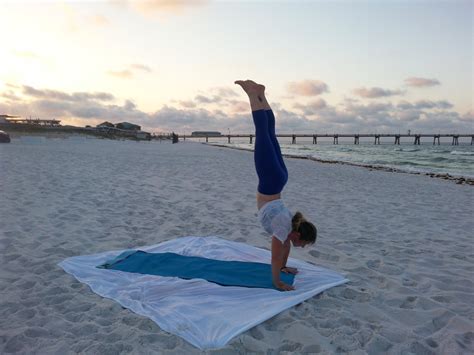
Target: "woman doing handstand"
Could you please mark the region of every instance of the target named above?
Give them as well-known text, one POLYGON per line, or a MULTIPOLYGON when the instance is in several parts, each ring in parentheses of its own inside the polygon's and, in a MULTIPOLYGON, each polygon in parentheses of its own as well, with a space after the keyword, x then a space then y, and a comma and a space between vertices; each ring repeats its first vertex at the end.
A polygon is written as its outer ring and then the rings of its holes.
POLYGON ((286 265, 291 246, 300 247, 315 243, 317 234, 316 227, 305 219, 299 211, 292 215, 281 200, 281 193, 288 179, 288 173, 281 154, 280 147, 275 134, 275 117, 265 97, 265 87, 250 80, 234 82, 242 87, 249 97, 255 129, 255 142, 254 157, 256 170, 259 180, 257 192, 257 199, 258 217, 263 227, 272 237, 271 249, 272 279, 274 286, 278 289, 286 291, 293 290, 293 286, 286 284, 280 280, 280 271, 295 274, 299 271, 286 265))

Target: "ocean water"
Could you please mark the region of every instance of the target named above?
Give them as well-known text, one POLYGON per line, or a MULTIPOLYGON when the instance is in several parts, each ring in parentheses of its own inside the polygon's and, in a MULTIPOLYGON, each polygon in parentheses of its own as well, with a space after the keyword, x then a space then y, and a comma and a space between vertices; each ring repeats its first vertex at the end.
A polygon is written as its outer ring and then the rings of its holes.
MULTIPOLYGON (((329 161, 345 162, 363 165, 370 165, 394 168, 408 172, 435 173, 474 178, 474 147, 468 142, 462 142, 458 145, 454 146, 447 142, 436 145, 426 142, 419 145, 413 145, 413 143, 403 143, 395 146, 393 143, 383 142, 379 145, 367 142, 362 142, 358 145, 347 142, 335 145, 330 142, 319 142, 315 145, 310 142, 302 142, 295 144, 280 138, 281 153, 329 161)), ((253 145, 249 144, 248 139, 239 141, 235 140, 228 144, 226 139, 213 139, 208 142, 212 144, 221 144, 238 148, 253 149, 253 145)))

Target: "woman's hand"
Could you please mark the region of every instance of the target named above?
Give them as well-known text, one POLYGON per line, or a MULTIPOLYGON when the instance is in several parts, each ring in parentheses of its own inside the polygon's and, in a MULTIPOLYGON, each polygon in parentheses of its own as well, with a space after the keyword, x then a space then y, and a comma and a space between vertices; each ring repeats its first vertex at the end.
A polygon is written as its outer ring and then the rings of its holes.
POLYGON ((285 283, 281 281, 277 281, 279 282, 274 283, 274 285, 278 290, 287 291, 291 291, 295 289, 293 286, 285 284, 285 283))
POLYGON ((287 267, 283 267, 282 266, 281 271, 285 273, 290 274, 296 275, 298 273, 298 269, 297 268, 287 267))

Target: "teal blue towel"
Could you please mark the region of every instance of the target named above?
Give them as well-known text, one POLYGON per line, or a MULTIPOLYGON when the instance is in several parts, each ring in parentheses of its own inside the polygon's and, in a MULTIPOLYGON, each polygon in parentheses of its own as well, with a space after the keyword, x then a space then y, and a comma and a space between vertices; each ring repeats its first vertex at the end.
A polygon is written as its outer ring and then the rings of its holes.
MULTIPOLYGON (((234 286, 260 288, 274 288, 272 281, 271 265, 262 263, 235 261, 224 261, 199 257, 185 256, 173 253, 149 253, 142 251, 130 250, 121 254, 112 260, 97 267, 107 269, 118 270, 127 272, 162 276, 169 277, 176 277, 184 279, 203 279, 224 286, 234 286)), ((280 275, 281 280, 287 284, 292 285, 294 281, 294 275, 281 272, 280 275)))

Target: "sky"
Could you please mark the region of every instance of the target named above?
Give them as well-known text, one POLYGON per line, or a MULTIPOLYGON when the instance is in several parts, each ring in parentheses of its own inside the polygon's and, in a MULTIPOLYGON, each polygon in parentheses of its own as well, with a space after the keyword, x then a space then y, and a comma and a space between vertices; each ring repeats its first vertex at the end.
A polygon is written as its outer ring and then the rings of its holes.
POLYGON ((427 133, 470 133, 474 132, 473 87, 473 62, 474 6, 471 0, 334 0, 328 1, 278 0, 144 0, 48 1, 0 0, 0 114, 47 119, 59 119, 63 125, 93 126, 105 121, 116 123, 126 121, 141 125, 144 131, 188 134, 195 130, 216 130, 225 133, 253 133, 253 125, 247 97, 233 82, 239 79, 251 79, 265 85, 267 96, 277 118, 277 132, 284 133, 402 133, 407 131, 427 133))

